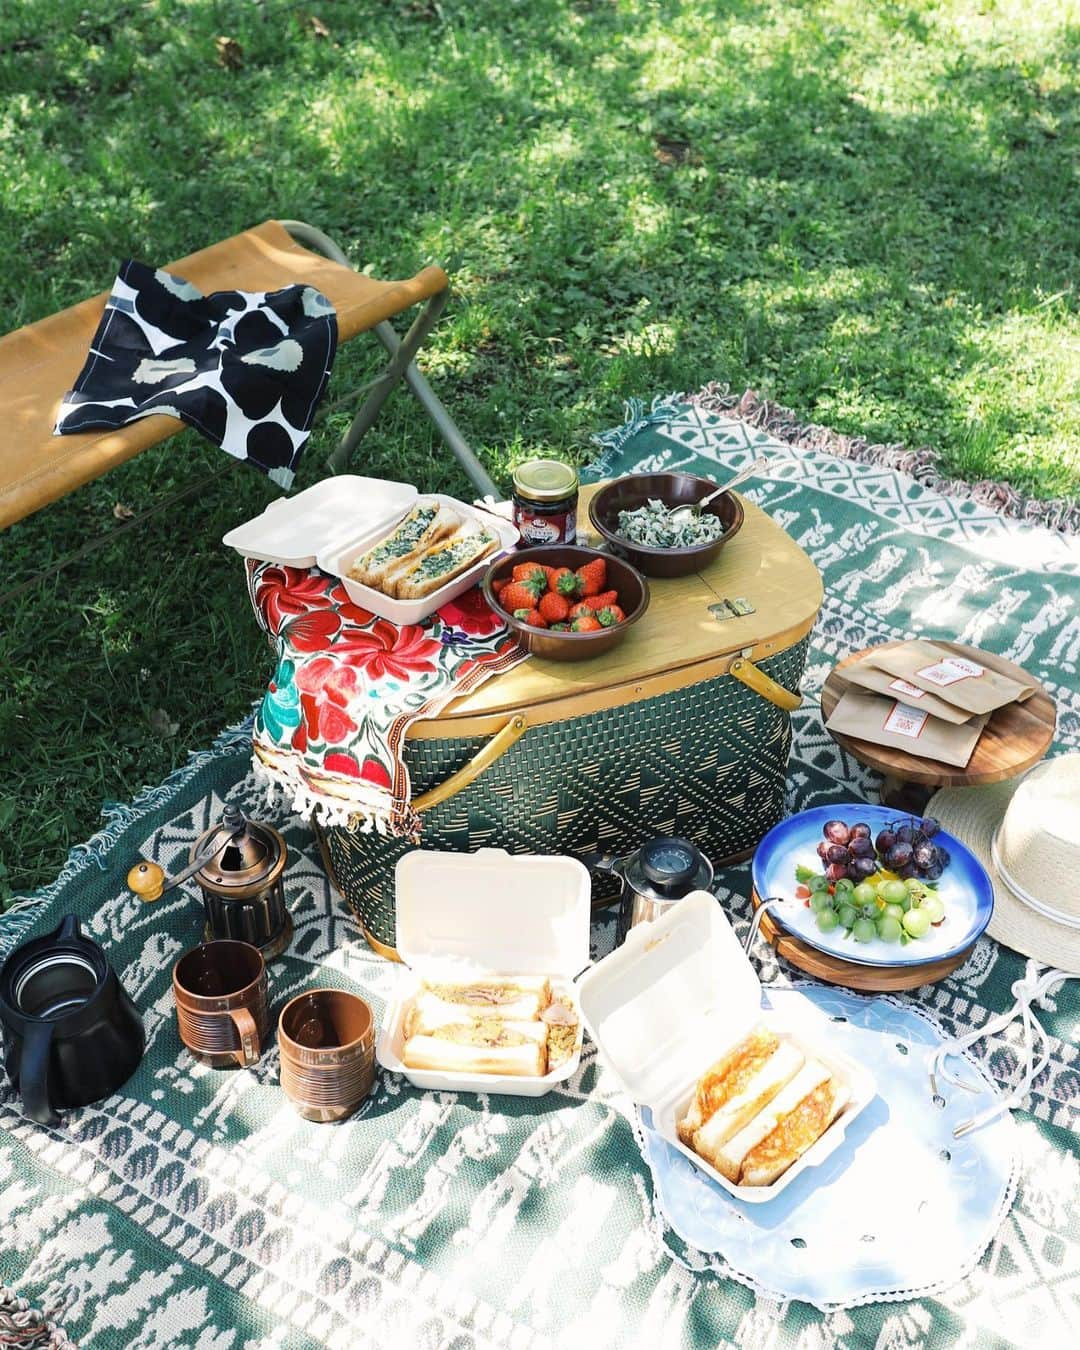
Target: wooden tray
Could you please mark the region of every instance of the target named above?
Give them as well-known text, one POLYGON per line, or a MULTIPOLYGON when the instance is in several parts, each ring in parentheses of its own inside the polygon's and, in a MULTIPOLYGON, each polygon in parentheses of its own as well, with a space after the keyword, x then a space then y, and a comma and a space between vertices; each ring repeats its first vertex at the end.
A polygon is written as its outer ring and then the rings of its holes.
MULTIPOLYGON (((759 933, 779 955, 802 972, 829 984, 840 985, 862 992, 893 993, 912 989, 941 980, 965 962, 972 948, 938 961, 918 966, 888 967, 870 966, 848 961, 821 951, 791 934, 766 914, 761 920, 759 933)), ((755 910, 760 902, 755 891, 751 897, 755 910)))
MULTIPOLYGON (((931 788, 969 786, 994 783, 1020 775, 1042 759, 1052 743, 1056 722, 1056 702, 1030 674, 1010 661, 972 646, 934 639, 935 644, 955 653, 967 657, 1025 684, 1035 684, 1036 692, 1026 702, 1007 705, 994 711, 982 732, 966 768, 912 755, 900 749, 873 744, 839 733, 829 733, 852 757, 885 775, 889 785, 916 784, 931 788)), ((844 670, 867 656, 871 651, 888 649, 902 644, 894 642, 860 651, 840 661, 825 681, 820 698, 823 721, 829 718, 850 682, 844 677, 844 670)))

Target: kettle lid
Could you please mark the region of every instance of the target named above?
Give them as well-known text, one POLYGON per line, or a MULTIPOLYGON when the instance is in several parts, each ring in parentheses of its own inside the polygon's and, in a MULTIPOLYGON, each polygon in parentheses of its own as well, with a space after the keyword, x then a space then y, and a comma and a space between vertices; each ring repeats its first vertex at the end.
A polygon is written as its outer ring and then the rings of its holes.
POLYGON ((212 851, 212 855, 196 875, 197 881, 214 886, 248 886, 265 878, 274 870, 280 855, 280 848, 276 834, 257 822, 245 817, 242 811, 234 804, 226 804, 220 821, 196 841, 191 850, 192 861, 201 853, 212 851))
POLYGON ((691 841, 682 837, 659 837, 645 843, 629 861, 625 874, 630 887, 648 897, 668 899, 699 889, 708 889, 712 882, 713 872, 711 865, 699 848, 691 841))

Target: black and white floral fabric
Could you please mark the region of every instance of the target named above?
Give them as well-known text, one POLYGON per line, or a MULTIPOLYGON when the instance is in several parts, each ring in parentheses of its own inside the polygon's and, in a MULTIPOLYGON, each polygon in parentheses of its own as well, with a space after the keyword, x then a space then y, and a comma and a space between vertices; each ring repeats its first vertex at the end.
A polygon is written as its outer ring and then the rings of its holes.
POLYGON ((232 456, 253 463, 283 488, 289 488, 332 368, 337 344, 337 320, 331 302, 314 287, 294 284, 274 292, 219 291, 204 296, 192 283, 130 259, 120 269, 81 374, 61 405, 55 429, 60 435, 100 428, 116 428, 142 417, 164 413, 182 419, 232 456))

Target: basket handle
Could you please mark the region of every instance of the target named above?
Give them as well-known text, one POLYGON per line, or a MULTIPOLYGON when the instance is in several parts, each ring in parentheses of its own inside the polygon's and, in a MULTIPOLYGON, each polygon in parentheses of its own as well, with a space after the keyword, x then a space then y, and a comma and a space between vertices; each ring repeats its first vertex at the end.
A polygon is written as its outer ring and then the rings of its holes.
POLYGON ((792 713, 802 705, 802 695, 790 691, 762 671, 746 657, 739 656, 732 661, 727 672, 782 710, 792 713))
POLYGON ((415 798, 412 803, 413 809, 421 812, 431 809, 452 798, 467 787, 516 743, 529 727, 526 716, 520 712, 514 714, 461 769, 450 775, 444 782, 415 798))

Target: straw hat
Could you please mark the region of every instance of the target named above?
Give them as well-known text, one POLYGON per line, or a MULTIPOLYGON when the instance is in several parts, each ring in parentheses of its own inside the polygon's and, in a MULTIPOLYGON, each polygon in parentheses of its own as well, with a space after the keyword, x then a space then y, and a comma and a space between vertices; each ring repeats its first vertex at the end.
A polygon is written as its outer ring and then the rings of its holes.
POLYGON ((994 882, 995 904, 987 932, 1007 947, 1042 962, 1080 974, 1080 752, 1045 760, 1021 778, 989 786, 945 789, 935 794, 926 809, 946 830, 964 842, 981 860, 994 882))

